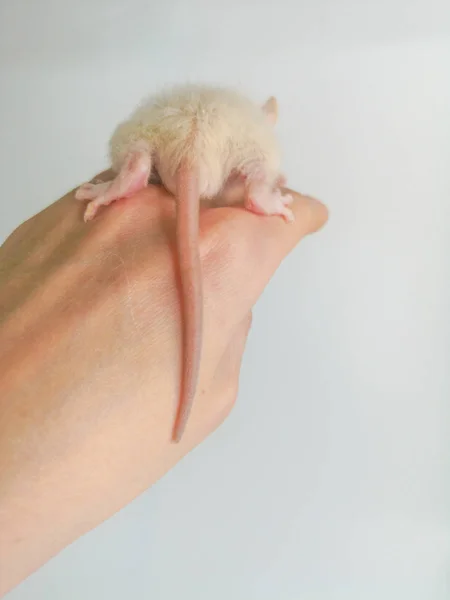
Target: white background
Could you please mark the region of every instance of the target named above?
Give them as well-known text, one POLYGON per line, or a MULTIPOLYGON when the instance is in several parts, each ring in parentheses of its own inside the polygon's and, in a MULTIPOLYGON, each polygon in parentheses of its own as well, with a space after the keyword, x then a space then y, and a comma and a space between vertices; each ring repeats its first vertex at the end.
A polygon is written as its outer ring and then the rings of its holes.
POLYGON ((71 546, 9 595, 7 600, 120 600, 124 598, 162 600, 449 600, 450 587, 450 2, 446 0, 171 0, 157 4, 147 0, 2 0, 0 7, 0 156, 2 191, 0 198, 0 239, 24 219, 106 166, 106 144, 111 131, 142 96, 168 82, 203 81, 237 85, 261 102, 272 93, 278 96, 281 113, 278 129, 285 152, 285 168, 291 186, 325 200, 332 213, 324 232, 307 240, 285 261, 255 310, 254 325, 244 361, 239 403, 227 423, 152 489, 98 529, 71 546))

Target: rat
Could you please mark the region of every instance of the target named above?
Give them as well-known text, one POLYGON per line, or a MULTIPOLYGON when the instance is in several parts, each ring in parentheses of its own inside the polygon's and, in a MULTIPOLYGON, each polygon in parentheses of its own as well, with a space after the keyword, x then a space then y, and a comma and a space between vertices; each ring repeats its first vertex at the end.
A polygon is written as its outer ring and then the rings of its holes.
POLYGON ((85 183, 76 190, 77 200, 89 201, 83 215, 86 222, 94 218, 101 207, 132 196, 147 186, 151 176, 155 172, 163 185, 177 199, 177 220, 176 235, 183 315, 183 368, 179 403, 173 431, 173 441, 178 442, 182 437, 196 392, 201 357, 203 314, 202 279, 198 245, 199 233, 199 213, 201 203, 224 195, 228 184, 237 177, 244 185, 244 208, 261 215, 278 215, 287 222, 294 221, 293 213, 289 206, 293 200, 290 194, 283 194, 280 188, 286 181, 280 170, 280 151, 274 129, 278 114, 277 100, 271 96, 262 107, 234 90, 211 86, 193 85, 181 85, 166 90, 148 98, 124 121, 116 127, 109 144, 110 157, 115 177, 111 182, 85 183))

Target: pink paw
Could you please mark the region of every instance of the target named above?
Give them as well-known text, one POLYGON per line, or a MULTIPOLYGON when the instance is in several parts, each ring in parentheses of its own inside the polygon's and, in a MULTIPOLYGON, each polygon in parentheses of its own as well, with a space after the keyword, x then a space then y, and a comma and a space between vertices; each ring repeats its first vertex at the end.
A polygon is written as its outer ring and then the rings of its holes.
POLYGON ((116 177, 111 182, 97 183, 87 183, 81 186, 75 193, 75 198, 79 200, 90 200, 83 217, 86 222, 93 219, 101 206, 107 206, 119 199, 128 198, 135 194, 146 187, 151 173, 152 163, 152 159, 149 147, 145 142, 138 142, 132 146, 116 177))
POLYGON ((75 193, 75 199, 82 201, 92 200, 104 194, 111 184, 111 182, 104 182, 100 183, 85 183, 78 188, 75 193))
POLYGON ((283 194, 280 189, 272 189, 266 185, 253 185, 249 188, 245 202, 245 207, 249 210, 257 214, 266 215, 281 216, 287 222, 293 222, 295 219, 293 211, 288 207, 293 203, 293 198, 291 194, 283 194))
POLYGON ((84 217, 85 223, 93 219, 101 206, 105 206, 110 204, 118 198, 110 192, 113 181, 110 182, 86 183, 80 186, 75 193, 75 199, 81 201, 89 201, 88 205, 85 211, 84 217))

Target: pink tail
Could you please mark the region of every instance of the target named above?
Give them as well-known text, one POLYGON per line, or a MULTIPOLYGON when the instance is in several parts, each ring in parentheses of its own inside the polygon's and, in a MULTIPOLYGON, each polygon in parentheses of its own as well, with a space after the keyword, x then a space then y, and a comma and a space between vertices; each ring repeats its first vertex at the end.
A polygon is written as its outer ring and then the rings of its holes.
POLYGON ((188 419, 196 391, 200 363, 202 340, 203 316, 203 298, 201 264, 199 254, 199 201, 198 176, 195 170, 183 161, 179 169, 177 177, 177 230, 178 262, 180 270, 183 332, 183 368, 180 400, 173 433, 173 439, 176 443, 181 439, 188 419))

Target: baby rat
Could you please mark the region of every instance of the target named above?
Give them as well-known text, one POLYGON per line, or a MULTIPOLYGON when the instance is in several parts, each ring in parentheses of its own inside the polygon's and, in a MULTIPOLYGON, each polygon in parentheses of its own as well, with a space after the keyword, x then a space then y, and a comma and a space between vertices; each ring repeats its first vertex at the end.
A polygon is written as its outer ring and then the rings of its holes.
POLYGON ((203 310, 201 269, 198 247, 200 201, 214 198, 226 191, 227 183, 237 176, 243 181, 245 190, 244 207, 251 211, 263 215, 279 215, 287 221, 293 221, 293 214, 289 206, 292 201, 291 195, 283 195, 278 186, 285 182, 280 173, 280 153, 274 130, 277 114, 277 101, 272 97, 261 108, 235 91, 206 86, 187 85, 177 87, 149 98, 125 121, 117 127, 110 141, 110 155, 116 176, 112 181, 98 184, 86 183, 76 190, 76 199, 89 201, 85 213, 85 222, 93 219, 100 207, 131 196, 146 187, 153 169, 167 190, 174 194, 177 200, 177 245, 180 273, 184 331, 183 348, 184 352, 180 402, 174 426, 173 439, 179 442, 184 431, 196 390, 201 355, 203 310))

